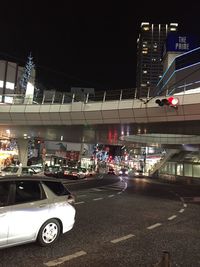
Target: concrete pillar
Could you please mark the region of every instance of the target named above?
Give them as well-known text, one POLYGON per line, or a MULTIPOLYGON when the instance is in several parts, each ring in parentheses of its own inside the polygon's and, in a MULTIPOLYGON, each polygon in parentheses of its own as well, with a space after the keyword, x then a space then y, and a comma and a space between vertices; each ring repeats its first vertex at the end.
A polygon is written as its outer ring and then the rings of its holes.
POLYGON ((28 156, 28 139, 19 139, 17 140, 18 150, 19 160, 22 165, 23 166, 27 166, 28 156))

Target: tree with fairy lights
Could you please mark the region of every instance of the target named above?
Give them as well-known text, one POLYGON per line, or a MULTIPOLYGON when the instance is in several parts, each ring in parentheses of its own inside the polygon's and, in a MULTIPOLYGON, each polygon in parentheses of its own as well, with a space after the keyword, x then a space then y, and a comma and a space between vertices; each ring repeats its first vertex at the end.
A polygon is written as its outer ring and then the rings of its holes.
POLYGON ((31 56, 31 52, 30 55, 29 54, 28 59, 26 65, 24 69, 24 71, 19 83, 23 93, 27 92, 26 91, 27 86, 29 79, 30 79, 32 70, 35 66, 34 62, 33 61, 33 57, 31 56))

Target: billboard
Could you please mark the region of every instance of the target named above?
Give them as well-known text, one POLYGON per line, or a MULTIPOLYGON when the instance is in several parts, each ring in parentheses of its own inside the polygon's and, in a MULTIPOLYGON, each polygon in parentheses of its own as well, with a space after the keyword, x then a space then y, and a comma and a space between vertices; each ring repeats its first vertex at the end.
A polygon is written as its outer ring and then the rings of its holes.
POLYGON ((197 36, 193 35, 183 35, 175 33, 169 33, 167 37, 166 44, 166 52, 170 51, 179 52, 186 52, 196 48, 199 46, 198 41, 198 40, 197 36))

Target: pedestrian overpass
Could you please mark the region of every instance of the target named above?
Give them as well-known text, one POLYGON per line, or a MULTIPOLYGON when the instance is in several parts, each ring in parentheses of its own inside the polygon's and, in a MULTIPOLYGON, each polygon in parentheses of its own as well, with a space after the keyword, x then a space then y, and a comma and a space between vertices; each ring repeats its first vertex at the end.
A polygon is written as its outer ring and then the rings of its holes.
POLYGON ((88 99, 76 100, 72 98, 72 101, 65 102, 63 96, 60 102, 49 101, 33 102, 31 103, 25 99, 14 101, 10 104, 1 103, 0 108, 0 130, 1 137, 6 136, 9 138, 16 138, 23 155, 29 138, 38 137, 48 140, 89 143, 100 143, 116 145, 117 144, 123 144, 127 142, 134 143, 153 144, 178 145, 187 144, 200 145, 200 94, 184 94, 178 96, 179 102, 178 107, 174 108, 168 105, 162 106, 157 105, 156 100, 165 98, 163 96, 150 99, 138 99, 134 98, 105 100, 105 96, 102 100, 95 101, 88 99))
POLYGON ((177 109, 170 106, 158 106, 155 99, 163 99, 164 97, 158 97, 151 99, 124 99, 93 101, 72 101, 67 103, 63 102, 57 103, 52 102, 32 103, 26 102, 15 104, 6 104, 4 103, 0 105, 0 123, 1 135, 6 135, 9 129, 10 137, 17 138, 23 138, 23 136, 33 137, 36 136, 50 140, 61 140, 71 142, 88 142, 92 143, 97 142, 117 144, 123 140, 128 136, 137 135, 137 143, 141 137, 145 144, 145 134, 149 141, 159 141, 158 134, 165 134, 165 142, 167 142, 167 134, 177 135, 173 142, 177 142, 181 135, 185 135, 181 142, 183 143, 188 142, 198 144, 200 143, 199 137, 200 129, 199 121, 200 119, 200 93, 195 94, 187 94, 176 96, 180 100, 177 109), (152 139, 154 134, 156 134, 155 139, 152 139))

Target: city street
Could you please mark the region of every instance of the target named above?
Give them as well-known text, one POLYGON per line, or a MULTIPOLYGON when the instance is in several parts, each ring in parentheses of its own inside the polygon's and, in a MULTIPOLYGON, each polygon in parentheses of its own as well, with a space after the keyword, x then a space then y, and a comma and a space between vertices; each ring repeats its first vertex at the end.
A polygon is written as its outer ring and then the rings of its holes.
POLYGON ((9 248, 0 250, 0 267, 28 267, 61 266, 78 267, 95 267, 106 266, 104 267, 132 266, 136 267, 143 266, 151 266, 159 262, 164 251, 168 252, 171 258, 172 266, 195 267, 200 266, 200 256, 199 252, 200 244, 200 233, 199 229, 200 221, 200 187, 197 185, 183 185, 163 183, 146 178, 132 178, 104 175, 97 178, 88 178, 87 180, 71 181, 65 180, 66 185, 76 197, 76 221, 73 229, 64 235, 52 246, 47 248, 41 247, 34 243, 9 248))

